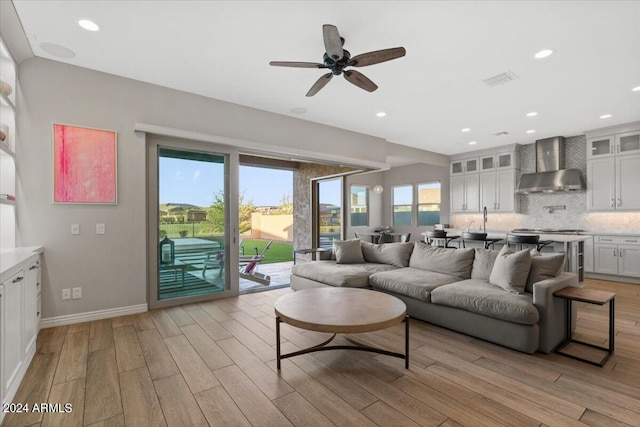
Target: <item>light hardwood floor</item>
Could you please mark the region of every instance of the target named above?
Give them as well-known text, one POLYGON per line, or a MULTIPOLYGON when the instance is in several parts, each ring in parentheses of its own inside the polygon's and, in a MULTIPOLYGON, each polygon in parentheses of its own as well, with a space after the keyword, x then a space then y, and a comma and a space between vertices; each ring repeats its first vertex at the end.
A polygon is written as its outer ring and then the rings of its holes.
MULTIPOLYGON (((40 413, 7 414, 3 426, 84 426, 187 426, 191 425, 252 426, 460 426, 536 426, 575 425, 608 426, 640 425, 640 285, 588 280, 588 287, 616 292, 616 352, 603 369, 555 354, 527 355, 418 321, 411 322, 411 369, 403 369, 404 360, 360 352, 338 351, 319 353, 284 360, 280 375, 275 368, 274 300, 291 290, 283 289, 81 324, 41 330, 36 354, 14 401, 26 403, 72 403, 73 411, 67 414, 40 413)), ((605 346, 607 338, 607 308, 578 303, 578 337, 605 346)), ((282 325, 284 353, 320 342, 324 335, 282 325)), ((403 344, 403 325, 386 330, 357 336, 362 341, 402 352, 403 344)))

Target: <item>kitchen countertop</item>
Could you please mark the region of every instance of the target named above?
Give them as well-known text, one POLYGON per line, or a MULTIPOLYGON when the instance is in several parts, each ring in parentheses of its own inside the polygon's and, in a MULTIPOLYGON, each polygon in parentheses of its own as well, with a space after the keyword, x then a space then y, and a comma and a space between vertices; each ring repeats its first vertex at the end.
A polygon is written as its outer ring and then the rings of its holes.
POLYGON ((0 250, 0 283, 2 283, 20 270, 18 266, 26 261, 34 255, 41 254, 45 249, 41 246, 34 246, 32 247, 23 247, 12 249, 4 249, 0 250))
MULTIPOLYGON (((592 236, 583 234, 579 235, 571 234, 548 234, 540 233, 539 235, 541 241, 547 240, 562 243, 571 243, 587 240, 592 236)), ((506 239, 506 235, 511 231, 489 230, 487 232, 487 238, 492 239, 498 238, 499 239, 506 239)), ((449 234, 461 235, 466 229, 450 228, 445 230, 449 234)), ((481 229, 472 229, 469 231, 477 232, 481 232, 481 229)), ((519 234, 539 234, 537 233, 516 233, 519 234)))

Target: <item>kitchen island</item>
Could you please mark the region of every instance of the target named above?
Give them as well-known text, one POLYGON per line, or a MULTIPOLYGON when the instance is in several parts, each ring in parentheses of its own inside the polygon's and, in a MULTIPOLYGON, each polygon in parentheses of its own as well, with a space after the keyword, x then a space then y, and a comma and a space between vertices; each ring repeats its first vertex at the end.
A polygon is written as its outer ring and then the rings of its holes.
MULTIPOLYGON (((487 230, 486 241, 493 241, 496 248, 500 247, 506 243, 507 234, 528 235, 534 234, 539 236, 540 241, 549 241, 551 243, 543 248, 543 252, 551 251, 566 254, 565 271, 576 273, 580 282, 584 282, 584 241, 590 239, 591 235, 575 234, 571 234, 536 232, 529 231, 525 232, 516 232, 500 230, 487 230)), ((449 247, 456 245, 461 248, 463 244, 461 237, 463 232, 468 229, 454 228, 445 229, 449 247)), ((474 242, 480 243, 484 246, 484 240, 463 240, 466 247, 474 242)), ((441 245, 446 239, 429 239, 437 245, 441 245)), ((476 232, 481 232, 481 229, 469 229, 469 231, 476 232)), ((425 233, 422 234, 426 243, 427 241, 425 233)))

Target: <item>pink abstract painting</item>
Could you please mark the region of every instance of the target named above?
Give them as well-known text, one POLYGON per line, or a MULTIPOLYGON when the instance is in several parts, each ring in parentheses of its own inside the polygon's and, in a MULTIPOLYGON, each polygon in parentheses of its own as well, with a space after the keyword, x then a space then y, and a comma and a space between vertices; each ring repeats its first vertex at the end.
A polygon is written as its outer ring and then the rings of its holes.
POLYGON ((53 124, 53 155, 54 203, 60 203, 117 204, 117 145, 116 132, 65 125, 53 124))

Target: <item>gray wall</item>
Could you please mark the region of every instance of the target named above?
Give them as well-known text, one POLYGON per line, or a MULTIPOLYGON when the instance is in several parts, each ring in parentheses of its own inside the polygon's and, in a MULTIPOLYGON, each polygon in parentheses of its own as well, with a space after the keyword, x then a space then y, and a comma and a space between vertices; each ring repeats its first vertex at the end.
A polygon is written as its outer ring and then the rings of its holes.
POLYGON ((133 131, 134 123, 141 122, 221 136, 277 145, 288 151, 303 149, 332 154, 341 153, 345 159, 361 159, 385 163, 386 143, 381 139, 148 84, 39 58, 30 58, 19 66, 17 172, 18 245, 45 245, 43 277, 43 318, 146 303, 145 181, 145 135, 133 131), (51 123, 70 124, 118 131, 118 206, 64 205, 52 203, 51 136, 51 123), (83 298, 79 300, 61 301, 61 288, 83 287, 83 298), (105 223, 107 234, 100 236, 95 234, 95 223, 105 223), (81 235, 70 236, 71 223, 81 223, 81 235))

